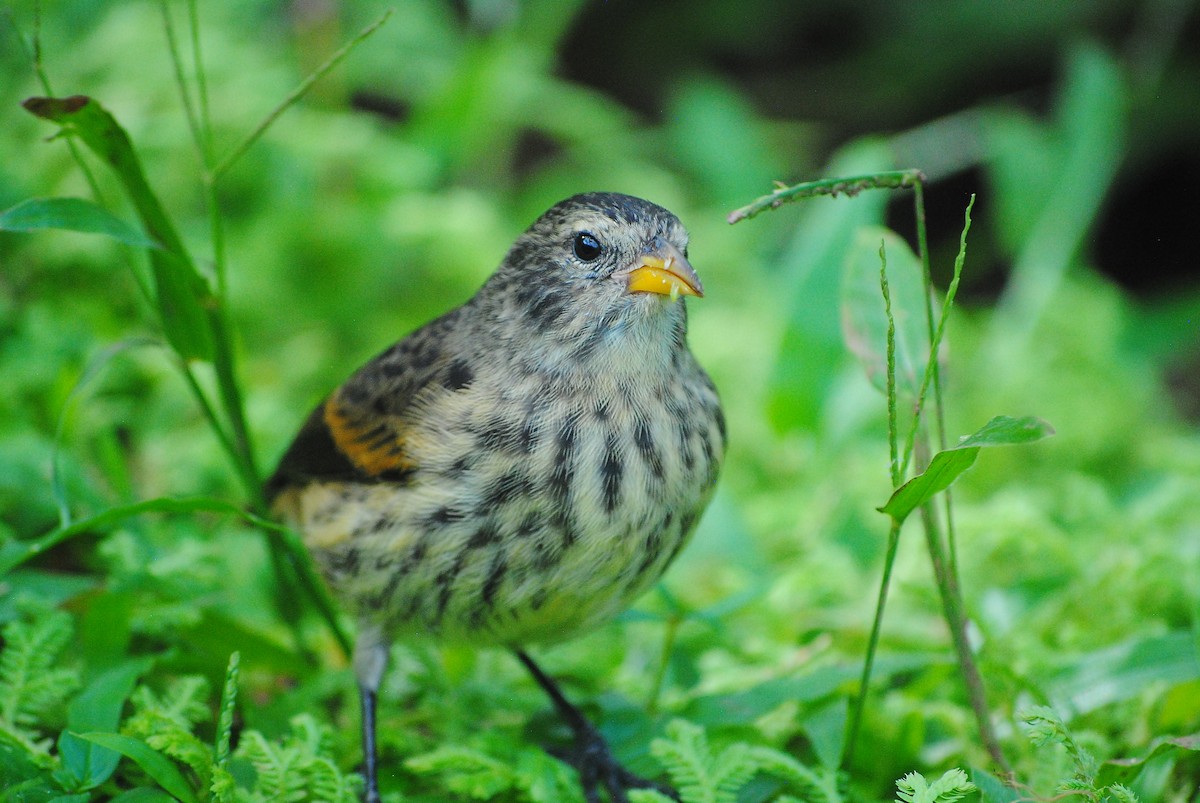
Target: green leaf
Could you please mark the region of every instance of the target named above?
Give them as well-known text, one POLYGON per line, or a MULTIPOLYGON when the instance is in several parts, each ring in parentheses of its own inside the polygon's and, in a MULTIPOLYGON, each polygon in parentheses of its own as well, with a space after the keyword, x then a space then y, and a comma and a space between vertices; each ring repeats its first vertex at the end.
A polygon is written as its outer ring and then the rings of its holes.
POLYGON ((1165 754, 1176 752, 1200 752, 1200 733, 1188 736, 1164 739, 1158 742, 1143 756, 1138 758, 1115 759, 1104 762, 1096 776, 1096 786, 1103 788, 1119 783, 1127 784, 1133 781, 1150 762, 1165 754))
POLYGON ((140 740, 114 733, 93 732, 91 733, 75 734, 78 738, 89 741, 119 753, 132 760, 166 791, 184 803, 198 803, 198 799, 177 766, 165 756, 140 740))
POLYGON ((112 115, 97 102, 85 95, 65 98, 30 97, 22 105, 33 114, 58 124, 65 133, 77 136, 116 173, 150 236, 163 246, 149 252, 156 290, 160 320, 164 333, 174 349, 186 360, 212 360, 215 352, 214 337, 208 311, 212 306, 212 293, 206 280, 198 273, 172 223, 146 180, 142 167, 127 134, 112 115))
POLYGON ((975 462, 980 448, 1028 443, 1054 435, 1054 430, 1049 424, 1035 417, 1014 418, 1006 416, 996 416, 975 433, 965 438, 957 445, 936 454, 924 472, 903 484, 879 510, 901 522, 914 510, 948 487, 975 462))
POLYGON ((86 233, 100 234, 133 246, 157 249, 158 244, 143 233, 97 204, 79 198, 33 198, 22 202, 0 214, 0 230, 19 232, 28 232, 46 229, 58 229, 86 233))
POLYGON ((211 294, 205 282, 195 271, 185 257, 157 250, 150 252, 151 271, 154 279, 161 324, 165 335, 172 346, 185 360, 212 360, 216 353, 211 325, 205 306, 211 303, 211 294))
POLYGON ((996 777, 985 771, 972 768, 970 775, 971 780, 979 790, 982 803, 1015 803, 1024 797, 1021 792, 1005 784, 996 777))
MULTIPOLYGON (((785 702, 813 702, 829 697, 856 681, 861 676, 861 667, 857 665, 833 665, 819 668, 802 676, 770 679, 744 690, 694 698, 680 713, 696 723, 710 727, 740 725, 769 713, 785 702)), ((876 677, 887 678, 899 673, 907 673, 946 663, 945 656, 920 653, 890 655, 876 662, 876 677)))
POLYGON ((1105 705, 1135 698, 1154 684, 1176 684, 1200 679, 1200 661, 1194 635, 1190 632, 1179 631, 1160 635, 1133 639, 1096 651, 1077 656, 1070 664, 1070 669, 1052 680, 1047 691, 1052 699, 1061 702, 1062 707, 1073 712, 1086 713, 1105 705))
POLYGON ((58 742, 59 753, 65 769, 74 781, 72 790, 81 791, 94 788, 108 779, 116 769, 120 756, 117 752, 80 738, 73 732, 86 731, 116 732, 122 709, 138 678, 152 667, 153 659, 146 658, 132 661, 103 673, 93 680, 69 705, 67 727, 60 735, 58 742))
POLYGON ((939 779, 930 783, 919 773, 911 772, 896 782, 898 799, 907 803, 953 803, 976 789, 963 770, 955 768, 944 773, 939 779))

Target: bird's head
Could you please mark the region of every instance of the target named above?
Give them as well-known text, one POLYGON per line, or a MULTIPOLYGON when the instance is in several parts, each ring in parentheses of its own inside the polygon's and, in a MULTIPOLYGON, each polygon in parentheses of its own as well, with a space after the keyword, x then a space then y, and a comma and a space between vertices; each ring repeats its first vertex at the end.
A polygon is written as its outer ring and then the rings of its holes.
POLYGON ((665 345, 682 347, 687 322, 681 298, 704 295, 701 280, 687 259, 688 233, 673 213, 642 199, 614 193, 590 193, 570 197, 547 210, 516 242, 485 290, 505 298, 505 315, 515 315, 545 334, 584 345, 589 352, 604 342, 611 343, 638 332, 650 337, 661 336, 665 345))

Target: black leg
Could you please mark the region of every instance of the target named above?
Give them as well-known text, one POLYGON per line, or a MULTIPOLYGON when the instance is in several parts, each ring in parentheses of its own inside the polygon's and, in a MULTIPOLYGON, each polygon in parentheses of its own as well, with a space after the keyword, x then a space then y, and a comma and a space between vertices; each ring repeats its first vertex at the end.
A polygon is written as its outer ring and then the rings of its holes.
POLYGON ((356 640, 353 659, 361 699, 362 741, 364 757, 363 774, 365 782, 364 803, 380 803, 380 795, 378 787, 378 771, 376 731, 376 704, 378 692, 388 659, 388 643, 380 626, 368 622, 360 623, 358 639, 356 640))
POLYGON ((574 752, 561 758, 577 768, 586 803, 600 803, 598 790, 601 786, 606 790, 612 803, 628 803, 627 789, 654 788, 675 800, 679 800, 677 793, 669 787, 640 777, 629 771, 616 760, 603 736, 571 702, 567 700, 554 680, 544 673, 528 654, 520 650, 514 650, 517 657, 547 694, 561 717, 574 733, 576 743, 574 752))
POLYGON ((378 788, 377 771, 376 724, 375 720, 376 704, 376 692, 360 686, 362 725, 362 738, 364 758, 363 772, 366 785, 364 796, 365 803, 380 803, 380 796, 378 788))

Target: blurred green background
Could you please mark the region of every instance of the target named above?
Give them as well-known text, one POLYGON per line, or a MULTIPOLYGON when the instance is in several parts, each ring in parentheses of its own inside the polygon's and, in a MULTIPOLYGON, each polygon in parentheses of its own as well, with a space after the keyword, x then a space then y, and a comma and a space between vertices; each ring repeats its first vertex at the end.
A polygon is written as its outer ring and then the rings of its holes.
MULTIPOLYGON (((199 19, 217 152, 226 152, 332 51, 390 7, 393 17, 281 118, 219 183, 244 392, 262 471, 268 470, 312 405, 363 360, 473 292, 537 213, 574 192, 608 189, 643 196, 675 211, 692 232, 690 253, 709 293, 690 309, 692 347, 723 393, 732 445, 719 494, 686 555, 634 615, 545 657, 579 697, 599 696, 606 723, 651 695, 666 637, 674 639, 654 709, 708 725, 711 738, 764 740, 816 764, 830 760, 853 682, 805 695, 797 678, 861 662, 888 528, 876 508, 889 496, 884 402, 842 343, 843 267, 877 242, 880 223, 915 243, 911 195, 879 192, 791 205, 730 227, 725 215, 782 182, 909 167, 924 169, 934 275, 945 286, 969 196, 978 193, 959 305, 949 326, 947 428, 953 438, 1000 414, 1043 416, 1059 433, 1045 444, 988 452, 958 486, 959 560, 975 644, 1000 731, 1021 780, 1050 795, 1070 762, 1022 736, 1013 712, 1034 703, 1053 704, 1101 759, 1144 754, 1157 738, 1200 731, 1200 672, 1196 634, 1200 576, 1200 264, 1193 236, 1200 209, 1200 13, 1186 0, 942 3, 530 1, 204 2, 199 19), (744 717, 730 716, 729 700, 751 700, 744 717)), ((0 234, 0 538, 33 538, 57 525, 49 468, 56 459, 77 515, 152 496, 205 494, 242 502, 234 478, 163 349, 131 342, 157 333, 133 277, 142 257, 91 235, 0 234)), ((334 753, 347 770, 357 762, 350 678, 317 619, 310 624, 322 666, 304 665, 275 616, 261 542, 235 520, 191 516, 140 520, 71 541, 0 581, 0 620, 13 620, 22 596, 65 605, 75 619, 82 674, 131 655, 158 655, 151 684, 190 671, 219 684, 230 650, 243 651, 245 724, 277 736, 297 710, 314 710, 336 730, 334 753)), ((130 133, 152 184, 202 264, 213 254, 198 172, 156 2, 61 0, 40 8, 41 60, 55 95, 87 94, 103 103, 130 133)), ((884 798, 903 772, 986 765, 956 671, 920 536, 906 529, 885 629, 880 672, 852 782, 867 798, 884 798)), ((399 655, 383 715, 390 761, 455 740, 502 753, 480 730, 517 742, 540 700, 505 655, 419 649, 399 655)), ((30 197, 90 195, 64 144, 18 104, 42 92, 26 49, 38 16, 35 4, 18 0, 0 15, 0 211, 30 197)), ((1136 779, 1142 799, 1192 799, 1200 761, 1173 754, 1136 779)), ((134 221, 110 174, 95 166, 108 207, 134 221)), ((439 800, 438 780, 403 777, 393 788, 439 800)), ((168 13, 186 31, 186 6, 171 2, 168 13)))

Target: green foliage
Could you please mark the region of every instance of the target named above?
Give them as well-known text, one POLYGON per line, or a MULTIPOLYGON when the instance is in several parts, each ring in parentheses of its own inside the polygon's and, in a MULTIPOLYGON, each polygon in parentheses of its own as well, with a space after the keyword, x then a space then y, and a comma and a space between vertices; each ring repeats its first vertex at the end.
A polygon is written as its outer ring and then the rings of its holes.
MULTIPOLYGON (((360 4, 164 3, 175 45, 164 44, 162 18, 139 3, 15 3, 0 18, 0 54, 0 406, 0 802, 345 799, 357 793, 357 704, 327 616, 317 616, 294 536, 264 527, 256 483, 312 405, 357 362, 470 294, 533 215, 569 193, 603 187, 645 195, 680 213, 709 294, 691 308, 691 343, 723 394, 732 444, 718 497, 666 581, 670 594, 649 595, 620 623, 547 654, 634 770, 687 786, 687 800, 884 801, 902 775, 912 800, 938 795, 938 773, 963 765, 986 803, 1070 794, 1092 800, 1190 801, 1200 761, 1200 667, 1195 650, 1200 439, 1185 416, 1200 295, 1186 282, 1163 297, 1128 294, 1096 269, 1113 266, 1109 212, 1141 182, 1186 214, 1185 181, 1162 180, 1195 138, 1195 55, 1170 38, 1187 4, 908 5, 745 2, 733 16, 724 5, 529 3, 413 1, 363 40, 376 11, 360 4), (990 449, 982 460, 929 434, 933 466, 904 512, 941 497, 935 470, 952 463, 956 541, 942 551, 960 586, 959 645, 911 520, 890 546, 877 505, 894 492, 915 399, 930 393, 930 365, 940 370, 947 433, 967 432, 999 415, 1053 421, 1058 435, 1035 448, 990 449), (964 297, 933 348, 924 307, 954 294, 922 286, 919 242, 908 246, 908 189, 811 200, 729 227, 726 215, 777 180, 886 171, 893 185, 912 187, 908 164, 926 170, 933 275, 964 297), (892 583, 854 759, 839 772, 869 642, 870 594, 892 545, 892 583), (991 774, 955 653, 973 657, 1015 786, 991 774), (785 73, 776 63, 793 28, 835 44, 785 73), (889 323, 893 331, 895 461, 884 445, 889 323), (976 191, 968 266, 954 208, 976 191), (892 321, 880 298, 878 244, 885 243, 892 321), (1029 713, 1030 741, 1013 725, 1027 699, 1054 706, 1029 713), (976 81, 979 76, 1018 76, 1027 93, 976 81), (54 124, 20 108, 30 96, 60 99, 40 106, 54 124), (587 54, 603 61, 603 81, 585 84, 587 54)), ((575 773, 540 748, 558 738, 544 701, 503 652, 397 648, 380 707, 386 799, 578 801, 575 773)), ((1165 215, 1125 227, 1133 273, 1161 270, 1159 243, 1180 234, 1165 215)))
MULTIPOLYGON (((810 803, 842 803, 846 799, 840 787, 838 773, 826 767, 811 769, 785 753, 760 745, 735 742, 716 752, 710 747, 706 733, 702 727, 683 720, 673 720, 666 728, 667 738, 655 739, 651 744, 651 752, 667 771, 673 785, 684 803, 735 803, 746 785, 759 773, 770 776, 783 786, 776 800, 793 800, 789 793, 794 793, 810 803)), ((633 803, 660 803, 670 798, 654 790, 640 790, 630 794, 633 803)))
POLYGON ((1060 783, 1058 791, 1082 796, 1089 800, 1101 803, 1139 803, 1139 797, 1128 787, 1120 783, 1106 784, 1099 780, 1100 765, 1097 760, 1076 738, 1053 709, 1040 705, 1018 715, 1026 727, 1026 733, 1032 744, 1039 748, 1057 745, 1061 746, 1069 757, 1073 766, 1073 775, 1060 783))
POLYGON ((235 756, 248 762, 254 767, 255 779, 252 790, 246 795, 239 795, 237 799, 257 803, 265 801, 326 801, 330 803, 354 803, 358 798, 360 783, 358 777, 342 773, 328 755, 330 746, 329 728, 321 725, 310 715, 301 714, 291 719, 291 732, 277 742, 270 742, 258 731, 250 730, 243 735, 235 756))
POLYGON ((213 750, 194 733, 195 726, 209 718, 210 714, 207 700, 209 691, 207 682, 203 677, 185 676, 172 681, 161 695, 144 686, 137 688, 131 699, 134 712, 123 725, 122 733, 143 741, 154 750, 189 768, 199 780, 200 789, 211 786, 214 763, 213 750))
POLYGON ((40 738, 38 724, 44 720, 50 720, 54 712, 79 685, 79 670, 61 666, 62 653, 73 635, 72 618, 65 612, 49 610, 40 612, 29 619, 12 621, 3 628, 4 648, 0 655, 0 739, 25 752, 30 759, 43 766, 50 765, 49 741, 40 738))
POLYGON ((973 434, 963 437, 959 443, 934 455, 925 470, 896 489, 880 511, 901 522, 917 508, 927 503, 938 493, 945 490, 965 471, 972 467, 982 447, 1030 443, 1053 434, 1054 430, 1049 424, 1033 417, 1016 418, 998 415, 973 434))
POLYGON ((931 784, 921 773, 911 772, 896 782, 898 798, 903 803, 952 803, 977 790, 976 786, 968 779, 967 774, 960 769, 951 769, 931 784))
POLYGON ((578 801, 582 799, 577 778, 571 770, 536 747, 505 744, 503 740, 485 737, 474 745, 460 744, 444 744, 429 752, 413 756, 405 760, 405 767, 415 774, 435 780, 442 789, 463 799, 485 800, 510 798, 545 803, 578 801))

